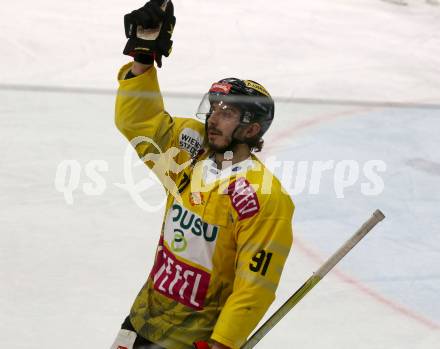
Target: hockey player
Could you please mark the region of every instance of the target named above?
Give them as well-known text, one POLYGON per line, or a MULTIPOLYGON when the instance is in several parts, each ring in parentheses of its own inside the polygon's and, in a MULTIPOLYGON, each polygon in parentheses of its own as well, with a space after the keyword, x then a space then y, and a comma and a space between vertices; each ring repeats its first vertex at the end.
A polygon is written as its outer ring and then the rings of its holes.
POLYGON ((171 36, 175 23, 172 1, 152 0, 143 7, 125 16, 125 25, 128 41, 124 53, 134 57, 134 61, 122 67, 118 73, 119 87, 116 102, 116 126, 135 148, 138 154, 157 175, 167 190, 166 210, 153 267, 111 349, 138 349, 157 348, 176 349, 205 348, 220 349, 241 347, 263 316, 274 299, 281 273, 292 244, 292 220, 294 205, 279 183, 253 153, 262 148, 262 137, 271 124, 274 116, 274 103, 266 89, 254 81, 229 78, 213 84, 200 105, 198 113, 206 118, 204 123, 191 118, 172 118, 165 110, 159 88, 154 60, 160 68, 163 56, 168 56, 172 46, 171 36))

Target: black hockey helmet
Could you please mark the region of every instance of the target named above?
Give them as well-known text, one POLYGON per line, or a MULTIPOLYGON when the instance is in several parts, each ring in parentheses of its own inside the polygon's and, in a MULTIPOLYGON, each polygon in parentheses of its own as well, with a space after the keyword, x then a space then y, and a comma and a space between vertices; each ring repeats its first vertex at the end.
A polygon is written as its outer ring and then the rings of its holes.
POLYGON ((233 105, 240 109, 241 113, 240 123, 244 125, 255 122, 261 125, 260 138, 269 129, 274 117, 274 102, 272 98, 265 88, 257 82, 250 80, 243 80, 235 78, 225 78, 213 84, 208 92, 204 97, 198 109, 197 116, 201 118, 209 118, 211 111, 211 104, 216 101, 222 101, 233 105))

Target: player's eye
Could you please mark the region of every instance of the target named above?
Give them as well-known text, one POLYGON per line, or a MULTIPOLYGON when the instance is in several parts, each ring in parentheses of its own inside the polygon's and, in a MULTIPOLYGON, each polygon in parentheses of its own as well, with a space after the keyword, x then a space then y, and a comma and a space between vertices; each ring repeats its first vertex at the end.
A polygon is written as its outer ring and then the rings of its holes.
POLYGON ((236 117, 240 114, 239 113, 236 108, 227 104, 222 101, 218 101, 220 102, 215 102, 211 103, 210 112, 211 115, 214 114, 218 117, 220 117, 224 119, 232 119, 236 117))

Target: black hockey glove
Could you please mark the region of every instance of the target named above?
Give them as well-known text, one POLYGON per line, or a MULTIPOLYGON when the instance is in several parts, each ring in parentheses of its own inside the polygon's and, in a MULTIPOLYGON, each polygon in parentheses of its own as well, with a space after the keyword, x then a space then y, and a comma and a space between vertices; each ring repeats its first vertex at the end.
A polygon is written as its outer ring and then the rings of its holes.
POLYGON ((168 0, 150 0, 145 6, 124 16, 125 33, 128 40, 123 53, 134 57, 135 61, 146 64, 152 64, 155 59, 159 68, 162 66, 162 56, 168 57, 171 52, 172 44, 171 38, 176 21, 174 14, 174 8, 172 2, 168 0))

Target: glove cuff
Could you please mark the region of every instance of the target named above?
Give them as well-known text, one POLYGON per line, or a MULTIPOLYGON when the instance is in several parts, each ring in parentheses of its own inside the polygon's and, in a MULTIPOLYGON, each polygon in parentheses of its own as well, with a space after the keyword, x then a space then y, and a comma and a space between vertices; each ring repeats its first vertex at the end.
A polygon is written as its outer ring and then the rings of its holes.
POLYGON ((141 63, 141 64, 150 65, 154 63, 154 55, 150 54, 136 53, 134 56, 134 61, 141 63))

